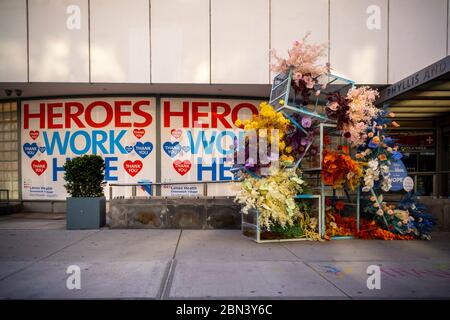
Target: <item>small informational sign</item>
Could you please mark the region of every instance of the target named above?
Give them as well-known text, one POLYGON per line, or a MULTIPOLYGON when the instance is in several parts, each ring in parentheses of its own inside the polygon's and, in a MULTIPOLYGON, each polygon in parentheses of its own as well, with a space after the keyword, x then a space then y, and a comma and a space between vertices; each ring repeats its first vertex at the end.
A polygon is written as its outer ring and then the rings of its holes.
POLYGON ((392 162, 389 168, 391 177, 392 186, 390 190, 391 191, 399 191, 403 189, 404 189, 404 179, 408 177, 407 169, 406 168, 404 164, 401 160, 397 160, 392 162))
POLYGON ((414 182, 412 178, 408 176, 403 179, 403 189, 408 192, 412 191, 414 187, 414 182))

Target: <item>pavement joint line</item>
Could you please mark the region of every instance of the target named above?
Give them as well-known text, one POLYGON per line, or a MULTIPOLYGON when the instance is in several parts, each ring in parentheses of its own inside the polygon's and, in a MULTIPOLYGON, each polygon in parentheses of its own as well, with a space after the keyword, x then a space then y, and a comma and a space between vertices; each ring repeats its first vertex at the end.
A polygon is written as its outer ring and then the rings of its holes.
POLYGON ((55 254, 56 254, 69 247, 76 244, 101 231, 102 230, 97 230, 93 232, 80 239, 61 248, 35 261, 34 261, 27 265, 13 272, 8 274, 1 278, 0 277, 0 281, 2 281, 32 266, 50 257, 55 254))
POLYGON ((319 272, 314 268, 306 262, 304 261, 301 262, 314 272, 333 286, 347 297, 350 299, 353 299, 353 297, 352 297, 345 292, 345 291, 341 289, 335 284, 331 281, 325 277, 319 272))
POLYGON ((292 254, 301 262, 314 272, 317 274, 327 282, 329 283, 339 291, 345 295, 347 297, 351 299, 354 299, 336 285, 311 266, 306 262, 304 261, 299 257, 291 250, 286 246, 282 243, 281 242, 281 246, 282 246, 292 254))
POLYGON ((168 267, 167 267, 162 280, 162 283, 159 296, 159 300, 163 300, 167 298, 169 294, 172 283, 172 281, 176 264, 176 255, 181 238, 183 230, 184 229, 180 229, 180 231, 172 258, 169 263, 168 267))
POLYGON ((180 229, 180 231, 176 245, 172 258, 173 261, 175 259, 178 248, 181 238, 183 231, 183 229, 180 229))
POLYGON ((279 243, 281 247, 282 247, 286 250, 296 258, 296 260, 302 261, 302 259, 296 255, 293 251, 286 246, 285 247, 284 243, 281 242, 279 243))
POLYGON ((168 270, 163 282, 164 286, 160 296, 159 300, 165 300, 169 299, 170 289, 171 289, 177 261, 176 259, 172 259, 170 262, 168 270))

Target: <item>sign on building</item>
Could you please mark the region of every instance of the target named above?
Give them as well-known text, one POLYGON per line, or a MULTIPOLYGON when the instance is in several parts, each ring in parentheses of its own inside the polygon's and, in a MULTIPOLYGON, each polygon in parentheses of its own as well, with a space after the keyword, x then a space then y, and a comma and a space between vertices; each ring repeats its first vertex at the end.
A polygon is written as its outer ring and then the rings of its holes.
MULTIPOLYGON (((22 196, 23 200, 36 199, 42 199, 65 200, 67 194, 64 187, 63 173, 63 166, 66 160, 70 158, 87 154, 100 154, 105 160, 105 178, 106 182, 135 183, 144 180, 155 181, 156 175, 156 158, 154 149, 156 145, 155 98, 118 98, 99 98, 44 100, 31 100, 22 102, 21 119, 22 176, 22 196)), ((125 196, 131 195, 131 188, 126 188, 120 191, 125 196)), ((137 191, 139 195, 146 195, 147 191, 143 187, 137 191)))
MULTIPOLYGON (((225 99, 200 99, 168 98, 161 100, 161 180, 165 182, 174 181, 228 181, 233 179, 233 175, 230 171, 233 161, 233 146, 234 140, 241 129, 234 125, 237 119, 243 120, 248 119, 258 112, 259 101, 249 101, 225 99)), ((179 185, 177 186, 167 186, 162 189, 162 195, 170 196, 185 195, 203 195, 202 185, 179 185)), ((231 185, 225 184, 209 184, 208 189, 208 195, 231 195, 235 193, 231 185)))

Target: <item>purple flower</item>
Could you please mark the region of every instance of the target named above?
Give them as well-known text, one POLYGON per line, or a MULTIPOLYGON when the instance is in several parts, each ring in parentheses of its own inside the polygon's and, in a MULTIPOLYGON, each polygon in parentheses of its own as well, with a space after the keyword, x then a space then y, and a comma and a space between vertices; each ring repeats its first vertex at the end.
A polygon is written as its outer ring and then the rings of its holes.
POLYGON ((301 123, 302 127, 306 128, 310 128, 311 126, 312 121, 310 117, 306 116, 304 116, 301 121, 301 123))
POLYGON ((300 143, 303 147, 304 146, 308 144, 309 144, 310 140, 309 142, 309 139, 302 137, 300 143))

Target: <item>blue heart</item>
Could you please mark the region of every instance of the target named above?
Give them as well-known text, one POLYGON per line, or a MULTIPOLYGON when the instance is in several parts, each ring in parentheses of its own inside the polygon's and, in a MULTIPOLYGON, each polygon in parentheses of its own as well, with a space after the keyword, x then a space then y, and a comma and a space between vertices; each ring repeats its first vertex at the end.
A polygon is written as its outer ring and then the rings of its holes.
POLYGON ((125 151, 126 149, 127 153, 131 153, 133 149, 133 146, 125 146, 125 151))
POLYGON ((39 146, 39 151, 42 153, 44 153, 46 149, 46 147, 45 146, 41 146, 40 148, 39 146))
POLYGON ((182 150, 187 153, 189 150, 190 152, 191 147, 190 149, 190 146, 182 146, 182 150))
POLYGON ((163 148, 166 153, 171 157, 173 158, 174 157, 181 151, 181 144, 180 146, 179 142, 173 142, 168 141, 163 144, 163 148))
POLYGON ((23 145, 23 149, 26 155, 30 158, 32 158, 38 151, 38 147, 36 143, 28 144, 30 143, 26 143, 23 145))
POLYGON ((141 143, 140 141, 135 144, 134 149, 139 156, 143 158, 144 158, 149 155, 152 152, 153 148, 153 144, 150 142, 141 143))

